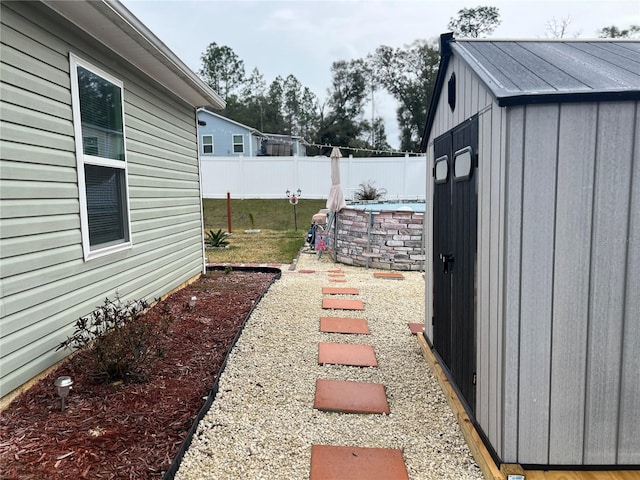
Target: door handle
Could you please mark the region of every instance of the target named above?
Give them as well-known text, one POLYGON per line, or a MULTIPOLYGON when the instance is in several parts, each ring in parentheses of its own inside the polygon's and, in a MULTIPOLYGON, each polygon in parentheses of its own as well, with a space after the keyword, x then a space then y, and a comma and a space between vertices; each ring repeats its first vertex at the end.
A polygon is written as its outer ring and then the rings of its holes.
POLYGON ((440 253, 440 258, 443 264, 443 273, 449 273, 449 264, 454 262, 454 255, 451 253, 440 253))

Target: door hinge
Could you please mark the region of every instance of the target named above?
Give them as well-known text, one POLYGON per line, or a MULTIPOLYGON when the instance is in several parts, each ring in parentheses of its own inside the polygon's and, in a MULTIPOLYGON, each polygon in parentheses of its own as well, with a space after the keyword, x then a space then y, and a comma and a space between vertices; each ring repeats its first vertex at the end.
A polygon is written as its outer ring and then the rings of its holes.
POLYGON ((472 380, 472 384, 475 386, 476 385, 477 377, 475 372, 474 372, 472 380))

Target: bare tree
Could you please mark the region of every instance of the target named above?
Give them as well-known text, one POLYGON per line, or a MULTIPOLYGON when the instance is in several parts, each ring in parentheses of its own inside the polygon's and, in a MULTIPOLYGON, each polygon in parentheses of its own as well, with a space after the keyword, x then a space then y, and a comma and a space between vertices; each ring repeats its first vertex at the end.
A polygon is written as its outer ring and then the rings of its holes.
MULTIPOLYGON (((566 15, 568 16, 557 19, 554 17, 546 23, 546 32, 548 32, 544 35, 548 38, 564 38, 569 35, 569 26, 573 21, 570 15, 566 15)), ((574 38, 578 37, 582 32, 578 31, 570 35, 574 38)))

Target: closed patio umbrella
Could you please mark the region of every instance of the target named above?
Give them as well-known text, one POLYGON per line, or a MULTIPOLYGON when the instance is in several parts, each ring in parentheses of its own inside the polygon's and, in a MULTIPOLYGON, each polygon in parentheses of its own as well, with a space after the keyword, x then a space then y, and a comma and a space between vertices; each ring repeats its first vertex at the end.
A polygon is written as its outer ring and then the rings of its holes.
POLYGON ((334 213, 339 211, 346 206, 340 182, 340 159, 342 156, 338 147, 333 147, 330 157, 331 159, 331 176, 332 184, 325 207, 334 213))

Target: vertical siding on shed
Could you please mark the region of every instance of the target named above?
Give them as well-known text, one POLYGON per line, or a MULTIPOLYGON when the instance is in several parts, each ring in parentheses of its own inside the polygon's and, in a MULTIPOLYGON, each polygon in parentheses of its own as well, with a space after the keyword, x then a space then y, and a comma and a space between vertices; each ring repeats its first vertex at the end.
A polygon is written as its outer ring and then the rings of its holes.
POLYGON ((628 244, 628 228, 631 211, 629 202, 631 184, 633 145, 636 106, 632 103, 600 103, 597 138, 597 156, 594 186, 593 225, 591 249, 591 274, 586 381, 585 451, 584 462, 588 464, 612 464, 616 462, 616 452, 619 426, 623 335, 626 313, 629 319, 633 316, 637 318, 638 312, 625 312, 625 280, 627 268, 628 244))
POLYGON ((107 296, 112 297, 117 290, 123 298, 154 298, 164 294, 200 272, 202 267, 202 251, 196 131, 193 108, 176 99, 152 81, 104 50, 101 45, 54 15, 49 9, 40 4, 2 2, 2 42, 0 55, 2 118, 1 172, 2 224, 0 243, 2 289, 0 303, 2 377, 0 395, 4 395, 62 358, 65 352, 55 352, 55 348, 70 332, 75 319, 90 312, 107 296), (79 204, 70 92, 69 51, 113 74, 124 82, 125 118, 133 248, 127 251, 84 262, 80 238, 79 204))
POLYGON ((529 464, 569 464, 598 465, 635 464, 640 462, 639 444, 640 389, 638 380, 640 336, 638 306, 640 248, 637 241, 640 210, 638 201, 637 104, 627 102, 514 107, 509 109, 508 122, 505 276, 504 291, 504 392, 502 461, 529 464))
POLYGON ((580 464, 582 460, 585 378, 584 371, 588 317, 589 281, 589 262, 593 195, 597 104, 562 106, 559 133, 555 255, 554 262, 552 343, 551 360, 551 395, 549 437, 549 461, 553 464, 580 464))
POLYGON ((526 108, 522 107, 509 108, 507 115, 507 158, 505 174, 506 180, 505 214, 504 285, 503 305, 504 311, 504 322, 502 326, 504 343, 503 382, 503 417, 501 421, 503 430, 503 448, 498 453, 503 461, 509 463, 518 463, 518 406, 520 380, 519 373, 520 367, 519 346, 520 342, 521 281, 522 229, 522 214, 523 198, 526 108))
POLYGON ((556 104, 528 109, 525 121, 524 152, 525 156, 523 180, 521 270, 520 354, 519 419, 518 457, 521 463, 543 464, 547 462, 549 407, 549 394, 553 269, 555 202, 559 108, 556 104))
POLYGON ((618 439, 618 463, 640 464, 640 432, 638 427, 640 416, 640 383, 638 379, 640 370, 640 294, 640 226, 640 133, 640 108, 636 103, 635 122, 633 129, 635 140, 633 150, 633 166, 627 248, 626 282, 625 289, 625 320, 623 332, 622 359, 619 426, 618 439))
POLYGON ((505 185, 504 176, 506 153, 505 138, 506 118, 505 109, 494 106, 480 115, 479 176, 479 229, 477 269, 478 273, 476 322, 477 328, 477 395, 477 420, 496 451, 500 451, 502 446, 503 371, 502 373, 503 349, 503 314, 502 303, 504 232, 504 209, 505 185))

